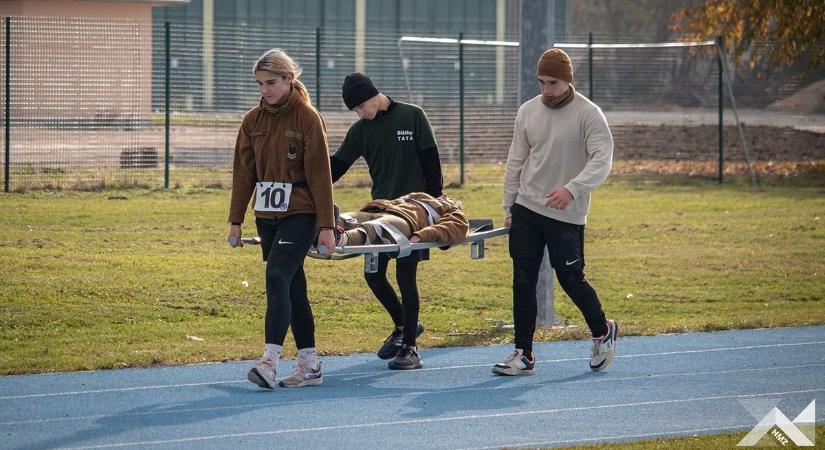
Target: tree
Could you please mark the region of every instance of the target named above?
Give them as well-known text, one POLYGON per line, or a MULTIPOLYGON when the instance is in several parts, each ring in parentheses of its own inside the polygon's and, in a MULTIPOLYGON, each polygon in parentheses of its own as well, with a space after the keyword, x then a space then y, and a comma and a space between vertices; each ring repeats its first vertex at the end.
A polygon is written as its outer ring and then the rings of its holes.
POLYGON ((696 0, 669 0, 664 2, 660 0, 576 0, 567 2, 570 13, 570 21, 568 25, 568 31, 575 33, 582 33, 593 32, 597 39, 603 39, 599 42, 610 42, 615 43, 617 39, 631 39, 635 42, 663 42, 673 39, 666 20, 673 12, 697 3, 696 0))
POLYGON ((790 65, 798 61, 807 61, 809 70, 825 64, 825 0, 715 0, 680 10, 671 16, 671 30, 684 34, 684 40, 705 40, 723 37, 735 63, 745 63, 752 69, 763 63, 771 63, 779 65, 790 65))

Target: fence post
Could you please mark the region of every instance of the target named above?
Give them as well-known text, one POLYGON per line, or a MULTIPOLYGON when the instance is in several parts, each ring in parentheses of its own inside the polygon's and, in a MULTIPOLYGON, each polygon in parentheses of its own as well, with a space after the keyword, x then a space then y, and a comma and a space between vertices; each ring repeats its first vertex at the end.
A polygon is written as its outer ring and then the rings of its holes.
POLYGON ((724 38, 721 36, 717 36, 717 43, 718 79, 718 182, 723 184, 723 167, 724 163, 723 158, 723 110, 724 106, 723 101, 724 97, 723 92, 723 65, 721 50, 724 44, 724 38))
POLYGON ((170 149, 170 77, 171 67, 170 44, 171 39, 170 34, 170 22, 166 20, 165 25, 165 128, 164 151, 164 189, 169 189, 169 171, 170 149))
POLYGON ((320 27, 316 27, 315 44, 316 44, 315 48, 316 52, 315 63, 316 69, 315 74, 316 96, 316 109, 321 112, 321 79, 320 75, 321 67, 321 59, 320 55, 321 49, 321 31, 320 27))
POLYGON ((593 101, 593 40, 593 33, 589 31, 588 36, 588 98, 593 101))
POLYGON ((10 16, 5 17, 5 140, 5 145, 4 188, 5 192, 10 192, 10 134, 11 130, 10 123, 10 106, 11 86, 10 81, 11 53, 10 40, 11 36, 10 31, 10 16))
POLYGON ((459 33, 458 43, 459 47, 459 128, 459 153, 460 175, 460 185, 463 186, 465 182, 464 167, 464 86, 464 72, 463 39, 463 33, 459 33))

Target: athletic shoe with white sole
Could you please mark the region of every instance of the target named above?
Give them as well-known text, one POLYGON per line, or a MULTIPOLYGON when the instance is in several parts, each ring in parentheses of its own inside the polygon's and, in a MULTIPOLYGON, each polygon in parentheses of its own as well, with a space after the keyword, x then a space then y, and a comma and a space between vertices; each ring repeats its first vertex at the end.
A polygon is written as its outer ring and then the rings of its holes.
POLYGON ((262 388, 273 389, 276 387, 277 383, 275 376, 276 375, 275 364, 275 360, 268 358, 263 358, 256 363, 256 364, 248 373, 248 380, 262 388))
POLYGON ((607 320, 608 331, 606 335, 598 339, 593 339, 590 366, 591 370, 598 372, 607 369, 611 364, 615 357, 615 350, 618 334, 618 325, 612 320, 607 320))
MULTIPOLYGON (((382 346, 377 352, 378 357, 385 360, 394 358, 398 353, 402 346, 403 332, 397 328, 394 328, 393 332, 385 340, 382 346)), ((420 336, 425 330, 424 326, 419 321, 417 328, 416 337, 420 336)))
POLYGON ((492 373, 498 375, 514 376, 521 375, 535 375, 535 356, 531 360, 525 357, 520 350, 516 350, 501 363, 496 364, 492 369, 492 373))
POLYGON ((395 358, 388 363, 388 368, 396 370, 409 370, 418 369, 423 367, 423 363, 417 351, 416 347, 412 346, 402 345, 395 358))
POLYGON ((282 379, 279 384, 282 387, 299 387, 319 385, 322 384, 323 380, 321 369, 321 364, 319 361, 317 369, 311 369, 303 363, 303 360, 296 363, 292 374, 282 379))

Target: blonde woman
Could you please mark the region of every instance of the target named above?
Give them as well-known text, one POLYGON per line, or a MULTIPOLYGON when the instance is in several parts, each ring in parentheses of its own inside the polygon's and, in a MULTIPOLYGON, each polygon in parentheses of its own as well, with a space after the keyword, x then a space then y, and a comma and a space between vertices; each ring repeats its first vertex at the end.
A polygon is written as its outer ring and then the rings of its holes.
POLYGON ((332 185, 325 125, 319 113, 312 105, 305 86, 300 82, 301 68, 281 49, 273 49, 263 54, 255 63, 253 71, 261 96, 259 104, 246 113, 239 131, 234 152, 232 192, 229 215, 229 242, 241 242, 243 218, 251 200, 266 267, 266 284, 265 347, 263 356, 248 373, 248 379, 262 388, 297 387, 321 384, 323 380, 314 342, 314 319, 308 299, 303 261, 317 234, 318 246, 335 247, 332 185), (292 374, 277 382, 276 375, 287 330, 290 325, 299 353, 299 359, 292 374))

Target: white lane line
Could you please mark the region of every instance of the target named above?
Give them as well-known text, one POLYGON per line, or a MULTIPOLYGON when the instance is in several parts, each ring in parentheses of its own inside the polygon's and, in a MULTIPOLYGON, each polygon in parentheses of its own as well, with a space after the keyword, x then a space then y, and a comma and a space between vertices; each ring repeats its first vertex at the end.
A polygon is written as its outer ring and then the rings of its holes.
POLYGON ((825 392, 825 388, 806 390, 745 394, 724 396, 701 397, 681 399, 614 404, 593 406, 538 410, 488 414, 478 414, 437 418, 430 418, 343 425, 297 428, 256 432, 221 434, 206 436, 162 440, 123 442, 77 447, 65 447, 66 450, 72 450, 174 444, 231 438, 265 436, 295 433, 309 433, 340 430, 406 425, 498 418, 502 418, 585 411, 660 405, 745 398, 802 394, 825 392))
MULTIPOLYGON (((825 341, 811 341, 809 342, 774 344, 769 344, 748 346, 679 351, 650 353, 630 354, 625 355, 619 354, 615 359, 663 356, 669 356, 673 355, 731 351, 740 350, 750 350, 767 348, 786 347, 816 345, 825 345, 825 341)), ((427 367, 411 371, 397 371, 401 373, 411 374, 418 372, 449 370, 470 368, 487 367, 493 366, 489 361, 488 363, 427 368, 427 367)), ((589 361, 589 357, 577 357, 575 358, 567 358, 540 360, 536 360, 537 363, 555 363, 585 361, 589 361)), ((354 372, 350 373, 336 373, 324 377, 344 377, 364 375, 371 375, 378 372, 354 372)))
POLYGON ((624 381, 640 379, 648 380, 657 378, 684 377, 729 374, 734 373, 753 372, 783 370, 799 369, 825 366, 825 363, 815 363, 813 364, 808 364, 789 366, 777 366, 762 368, 733 369, 713 371, 693 372, 650 374, 634 376, 610 378, 611 377, 602 377, 591 379, 565 381, 558 384, 594 383, 598 382, 619 381, 624 381))
POLYGON ((617 355, 616 358, 630 358, 654 356, 663 356, 689 354, 693 354, 715 352, 733 351, 738 350, 746 350, 772 348, 793 346, 816 345, 821 345, 825 344, 825 341, 810 341, 812 342, 776 344, 768 344, 747 346, 693 350, 686 350, 670 352, 645 353, 625 355, 617 355))
MULTIPOLYGON (((150 411, 138 413, 89 415, 83 416, 65 416, 54 418, 35 419, 5 422, 0 422, 0 426, 11 426, 54 422, 111 419, 168 414, 180 415, 186 413, 222 411, 272 406, 272 400, 262 402, 204 408, 183 408, 158 411, 150 411)), ((669 378, 731 374, 736 373, 790 370, 818 367, 825 367, 824 363, 789 366, 777 366, 765 368, 732 369, 726 370, 699 372, 686 372, 667 374, 649 374, 636 376, 616 378, 599 378, 564 381, 556 385, 612 381, 624 381, 640 379, 669 378)), ((329 400, 343 401, 341 400, 351 401, 355 400, 364 401, 388 398, 400 398, 425 394, 450 394, 480 391, 516 389, 523 389, 524 385, 518 385, 506 384, 506 385, 491 387, 487 386, 483 387, 456 388, 433 391, 422 390, 414 392, 403 392, 369 396, 364 395, 345 397, 338 397, 329 400)), ((288 406, 317 403, 320 399, 303 400, 279 402, 277 406, 288 406)))
POLYGON ((159 385, 141 386, 122 388, 102 389, 94 390, 72 391, 38 394, 33 394, 14 396, 1 396, 0 400, 19 399, 59 396, 81 395, 90 394, 134 391, 141 390, 164 389, 185 387, 202 386, 230 384, 249 382, 245 380, 227 380, 225 381, 204 382, 194 383, 172 384, 159 385))
MULTIPOLYGON (((165 389, 198 386, 246 383, 246 380, 228 380, 226 381, 140 386, 121 388, 75 391, 9 396, 0 396, 0 400, 9 400, 44 397, 78 395, 157 389, 165 389)), ((812 341, 796 343, 770 344, 747 346, 718 348, 695 350, 687 350, 668 352, 646 353, 622 355, 617 355, 615 359, 663 356, 744 350, 815 345, 824 345, 825 341, 812 341)), ((481 364, 459 365, 417 369, 413 371, 396 371, 396 375, 438 371, 485 367, 491 367, 491 362, 481 364)), ((325 378, 370 375, 386 372, 384 371, 371 371, 369 372, 354 372, 325 374, 325 378)), ((538 360, 537 363, 557 363, 590 360, 586 357, 538 360)))

